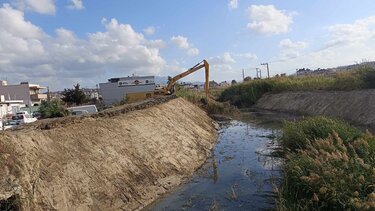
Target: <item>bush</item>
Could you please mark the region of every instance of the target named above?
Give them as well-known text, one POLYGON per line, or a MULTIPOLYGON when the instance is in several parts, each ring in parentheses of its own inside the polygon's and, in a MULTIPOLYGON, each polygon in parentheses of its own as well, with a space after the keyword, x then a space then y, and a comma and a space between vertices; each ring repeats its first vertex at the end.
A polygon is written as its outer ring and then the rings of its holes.
POLYGON ((273 84, 273 80, 254 80, 247 83, 239 84, 234 85, 227 89, 222 92, 219 98, 219 101, 223 102, 228 101, 233 105, 237 106, 238 107, 244 107, 252 105, 264 94, 268 92, 272 91, 273 84))
POLYGON ((367 88, 371 89, 375 88, 375 70, 371 68, 366 68, 362 69, 360 74, 361 76, 362 81, 364 82, 364 86, 367 88))
POLYGON ((374 139, 358 139, 350 143, 345 143, 338 135, 334 133, 327 138, 316 141, 310 141, 306 150, 290 154, 284 168, 284 185, 281 190, 285 208, 289 204, 295 204, 291 207, 306 207, 310 210, 375 210, 375 187, 373 182, 375 181, 375 170, 372 155, 369 154, 375 150, 370 148, 369 141, 374 142, 374 139), (359 153, 367 150, 368 153, 359 153))
POLYGON ((68 111, 65 108, 63 104, 60 100, 53 100, 49 101, 42 101, 39 110, 40 113, 42 118, 48 118, 63 117, 68 115, 68 111))
POLYGON ((282 145, 288 151, 286 161, 283 167, 284 175, 284 181, 279 192, 278 206, 280 210, 361 210, 375 210, 375 139, 370 133, 364 133, 353 127, 341 121, 322 117, 315 117, 295 122, 287 123, 283 128, 282 145))
POLYGON ((315 140, 324 139, 328 137, 334 130, 338 135, 338 136, 346 142, 352 141, 365 135, 359 130, 342 121, 328 118, 326 117, 310 117, 303 120, 295 122, 286 122, 283 126, 283 134, 281 140, 282 145, 286 148, 290 149, 294 151, 298 149, 305 149, 308 143, 315 140))

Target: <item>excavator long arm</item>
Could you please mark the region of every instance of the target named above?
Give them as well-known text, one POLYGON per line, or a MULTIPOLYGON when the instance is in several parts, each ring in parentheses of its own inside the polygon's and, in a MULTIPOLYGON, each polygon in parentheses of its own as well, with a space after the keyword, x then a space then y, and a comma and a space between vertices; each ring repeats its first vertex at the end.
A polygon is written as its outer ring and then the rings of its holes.
POLYGON ((186 71, 182 73, 177 75, 170 80, 166 88, 166 92, 170 94, 172 94, 174 91, 174 87, 177 81, 182 78, 204 67, 205 69, 205 86, 206 98, 208 98, 209 88, 209 63, 205 60, 204 60, 193 67, 186 71))

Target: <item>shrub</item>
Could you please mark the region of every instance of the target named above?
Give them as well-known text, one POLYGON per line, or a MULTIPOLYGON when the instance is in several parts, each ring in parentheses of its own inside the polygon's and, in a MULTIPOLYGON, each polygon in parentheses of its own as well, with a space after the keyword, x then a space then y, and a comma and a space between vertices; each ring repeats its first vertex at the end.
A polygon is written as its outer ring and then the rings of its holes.
POLYGON ((63 117, 68 115, 68 111, 66 110, 64 106, 60 100, 53 100, 49 101, 42 101, 39 110, 40 113, 42 118, 48 118, 63 117))
POLYGON ((286 122, 283 127, 283 134, 281 140, 282 145, 287 148, 292 150, 301 149, 305 149, 308 143, 315 140, 327 138, 334 130, 345 142, 349 142, 363 136, 363 133, 359 130, 342 121, 328 118, 326 117, 310 117, 300 121, 294 122, 286 122))
POLYGON ((306 207, 310 210, 375 210, 375 187, 373 182, 375 181, 375 169, 370 155, 358 153, 364 150, 370 152, 371 150, 367 140, 363 139, 358 139, 350 143, 345 143, 336 132, 332 134, 328 138, 317 141, 310 141, 305 151, 300 150, 296 153, 289 154, 288 159, 284 167, 284 185, 281 190, 284 204, 284 207, 293 204, 291 207, 306 207))
POLYGON ((362 81, 364 82, 364 86, 367 88, 371 89, 375 88, 375 70, 371 68, 363 68, 360 73, 362 81))
POLYGON ((357 129, 341 121, 322 117, 314 117, 295 122, 286 123, 283 129, 282 143, 284 148, 288 151, 283 169, 284 173, 284 181, 279 192, 278 206, 280 210, 375 210, 375 139, 370 133, 364 133, 357 129))

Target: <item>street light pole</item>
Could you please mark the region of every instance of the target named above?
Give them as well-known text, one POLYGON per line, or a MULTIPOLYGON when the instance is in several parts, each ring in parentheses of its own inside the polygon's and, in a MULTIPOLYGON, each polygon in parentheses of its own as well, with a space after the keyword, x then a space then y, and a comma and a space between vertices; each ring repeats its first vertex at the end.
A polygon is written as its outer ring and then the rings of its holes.
POLYGON ((269 79, 270 78, 269 69, 269 63, 261 63, 261 65, 266 65, 267 69, 267 73, 269 79))

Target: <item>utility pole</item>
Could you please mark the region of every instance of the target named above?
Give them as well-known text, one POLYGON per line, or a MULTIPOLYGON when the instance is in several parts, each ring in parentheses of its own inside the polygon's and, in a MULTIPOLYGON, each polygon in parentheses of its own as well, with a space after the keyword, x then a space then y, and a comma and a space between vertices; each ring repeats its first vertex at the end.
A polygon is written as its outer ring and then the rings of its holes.
POLYGON ((243 80, 244 82, 245 76, 244 69, 242 69, 243 80))
POLYGON ((49 86, 47 86, 47 101, 50 102, 51 98, 49 86))
POLYGON ((256 68, 256 74, 258 79, 261 79, 262 77, 261 69, 260 68, 256 68))
POLYGON ((266 65, 267 69, 267 73, 269 79, 270 78, 269 69, 269 63, 261 63, 261 65, 266 65))

